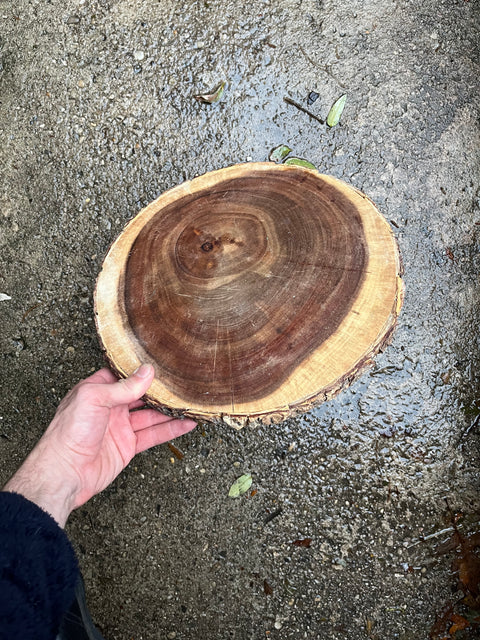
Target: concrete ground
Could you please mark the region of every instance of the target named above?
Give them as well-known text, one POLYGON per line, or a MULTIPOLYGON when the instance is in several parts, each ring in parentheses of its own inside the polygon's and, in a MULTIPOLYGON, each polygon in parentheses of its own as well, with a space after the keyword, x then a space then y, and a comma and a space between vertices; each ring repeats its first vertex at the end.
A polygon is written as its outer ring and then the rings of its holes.
MULTIPOLYGON (((0 0, 0 291, 12 299, 0 301, 1 384, 0 389, 0 482, 7 479, 45 429, 60 399, 74 383, 103 364, 93 322, 92 292, 105 252, 128 219, 167 188, 212 169, 247 160, 266 160, 270 149, 284 142, 323 171, 345 180, 370 195, 394 227, 405 263, 406 301, 392 345, 377 360, 375 368, 337 398, 304 416, 276 426, 242 430, 202 425, 176 443, 185 454, 180 461, 166 445, 138 456, 110 488, 73 514, 66 529, 77 550, 93 615, 107 640, 178 639, 427 639, 439 611, 463 596, 451 567, 452 555, 436 553, 456 513, 464 534, 479 529, 479 337, 477 315, 480 294, 479 13, 476 0, 353 0, 347 3, 330 0, 21 0, 0 0), (306 98, 311 90, 320 94, 309 110, 323 118, 340 94, 348 95, 340 125, 330 130, 284 101, 285 95, 307 107, 306 98), (232 499, 227 496, 232 481, 245 472, 252 472, 255 495, 232 499), (221 103, 203 106, 192 98, 224 80, 228 83, 221 103), (311 538, 310 547, 292 543, 311 538)), ((477 637, 472 629, 455 634, 456 639, 477 637)))

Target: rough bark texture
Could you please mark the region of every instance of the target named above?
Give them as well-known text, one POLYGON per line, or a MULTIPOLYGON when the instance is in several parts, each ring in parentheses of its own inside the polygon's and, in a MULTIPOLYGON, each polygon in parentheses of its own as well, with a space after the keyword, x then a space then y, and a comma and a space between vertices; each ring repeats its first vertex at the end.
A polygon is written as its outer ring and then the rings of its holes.
POLYGON ((389 225, 366 196, 341 181, 302 168, 253 162, 209 173, 166 192, 136 216, 111 247, 98 279, 95 300, 98 333, 110 364, 122 376, 130 374, 141 362, 152 362, 157 374, 146 399, 160 408, 209 420, 221 419, 237 427, 250 421, 277 422, 335 395, 359 375, 389 340, 402 304, 403 287, 398 249, 389 225))

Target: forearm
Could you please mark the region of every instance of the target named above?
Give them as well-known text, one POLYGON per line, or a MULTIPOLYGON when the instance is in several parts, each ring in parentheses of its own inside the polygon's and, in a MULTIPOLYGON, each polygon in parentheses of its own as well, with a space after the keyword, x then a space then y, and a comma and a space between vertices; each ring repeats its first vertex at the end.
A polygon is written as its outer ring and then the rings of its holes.
POLYGON ((19 494, 23 496, 51 515, 63 529, 68 517, 74 507, 76 488, 71 480, 62 471, 58 466, 50 463, 44 454, 45 444, 41 440, 11 479, 6 484, 2 490, 19 494))

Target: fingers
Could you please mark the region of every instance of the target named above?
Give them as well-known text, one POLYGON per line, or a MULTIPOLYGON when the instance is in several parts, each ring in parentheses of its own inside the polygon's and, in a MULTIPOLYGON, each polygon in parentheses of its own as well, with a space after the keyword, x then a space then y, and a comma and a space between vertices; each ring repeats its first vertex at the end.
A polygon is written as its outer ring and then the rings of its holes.
POLYGON ((111 407, 133 403, 143 396, 152 383, 154 376, 154 370, 152 366, 148 364, 143 364, 134 374, 127 378, 108 384, 98 385, 96 388, 97 396, 97 400, 101 405, 111 407))
POLYGON ((129 410, 138 409, 145 406, 145 402, 141 399, 140 399, 133 402, 128 405, 129 410))
POLYGON ((154 409, 146 409, 139 411, 135 411, 130 414, 130 419, 132 427, 134 431, 140 430, 154 425, 163 423, 173 419, 172 418, 154 409))
POLYGON ((173 419, 167 418, 167 421, 136 431, 137 444, 136 445, 136 453, 139 453, 159 444, 172 440, 190 431, 196 426, 196 422, 190 419, 173 419))

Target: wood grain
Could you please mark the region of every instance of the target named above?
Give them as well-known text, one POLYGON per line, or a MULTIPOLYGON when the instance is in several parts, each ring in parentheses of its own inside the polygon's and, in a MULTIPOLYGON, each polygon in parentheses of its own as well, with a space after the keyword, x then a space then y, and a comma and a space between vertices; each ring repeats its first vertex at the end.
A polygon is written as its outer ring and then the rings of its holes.
POLYGON ((303 168, 253 162, 212 172, 166 192, 134 218, 111 247, 98 279, 95 298, 97 329, 111 366, 124 377, 143 362, 153 363, 157 374, 147 399, 159 407, 205 419, 223 419, 232 424, 242 424, 249 420, 278 421, 331 396, 355 378, 384 344, 393 329, 404 296, 398 247, 387 223, 367 197, 342 182, 303 168))

